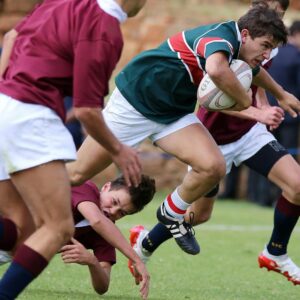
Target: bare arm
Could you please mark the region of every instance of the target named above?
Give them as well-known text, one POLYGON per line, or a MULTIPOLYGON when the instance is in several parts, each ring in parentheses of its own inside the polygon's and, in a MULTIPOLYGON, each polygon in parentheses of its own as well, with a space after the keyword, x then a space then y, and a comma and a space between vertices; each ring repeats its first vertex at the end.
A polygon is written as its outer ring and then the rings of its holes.
POLYGON ((14 44, 16 39, 18 35, 18 32, 14 29, 12 29, 4 35, 2 50, 0 61, 0 78, 2 78, 4 73, 8 66, 9 61, 14 44))
POLYGON ((258 122, 262 123, 268 126, 270 126, 270 129, 276 129, 281 123, 284 119, 284 111, 280 107, 267 105, 269 106, 264 105, 263 107, 257 108, 253 106, 251 106, 247 109, 242 111, 237 112, 227 111, 222 111, 222 114, 223 113, 244 119, 248 119, 257 121, 258 122))
POLYGON ((256 97, 257 105, 258 107, 265 106, 270 106, 270 104, 267 97, 266 92, 263 88, 259 87, 257 89, 256 97))
POLYGON ((122 171, 128 185, 132 184, 135 186, 139 185, 141 174, 141 164, 139 160, 138 155, 136 150, 121 143, 114 135, 107 126, 103 118, 100 108, 95 108, 82 107, 78 108, 74 108, 74 112, 75 116, 82 124, 85 128, 88 134, 95 140, 105 148, 111 156, 113 161, 118 165, 122 171))
POLYGON ((261 68, 259 73, 255 76, 252 83, 270 92, 277 100, 279 105, 293 117, 297 117, 300 111, 300 103, 298 99, 294 96, 286 91, 269 75, 267 71, 262 68, 261 68))
POLYGON ((220 52, 216 52, 208 57, 206 61, 206 71, 217 87, 230 96, 231 98, 235 100, 236 104, 233 108, 229 109, 238 111, 246 109, 250 106, 252 101, 250 97, 245 90, 236 77, 234 73, 230 68, 227 58, 224 53, 220 52))
POLYGON ((87 202, 82 202, 78 205, 78 209, 83 216, 87 219, 95 231, 114 247, 124 254, 128 259, 132 260, 134 264, 137 271, 136 283, 141 283, 140 291, 143 298, 146 299, 148 294, 150 276, 149 275, 144 264, 136 253, 131 247, 120 231, 114 223, 104 215, 94 203, 86 201, 87 202))
POLYGON ((102 295, 108 291, 110 280, 111 264, 108 262, 99 262, 95 255, 87 250, 83 245, 76 240, 77 239, 72 238, 72 244, 63 246, 61 250, 61 257, 64 263, 75 263, 83 265, 87 265, 89 269, 92 283, 94 289, 97 293, 102 295))

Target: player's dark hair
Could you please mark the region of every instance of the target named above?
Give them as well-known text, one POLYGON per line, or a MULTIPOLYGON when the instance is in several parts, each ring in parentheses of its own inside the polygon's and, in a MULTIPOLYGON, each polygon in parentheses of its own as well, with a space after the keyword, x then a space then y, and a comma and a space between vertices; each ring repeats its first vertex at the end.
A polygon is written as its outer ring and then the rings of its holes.
POLYGON ((289 0, 252 0, 251 3, 252 6, 267 4, 269 2, 278 2, 284 11, 286 11, 288 9, 290 2, 289 0))
POLYGON ((125 178, 122 176, 118 177, 118 178, 111 182, 110 190, 115 190, 126 189, 128 192, 131 198, 132 203, 135 209, 135 212, 138 212, 142 210, 152 199, 156 191, 155 182, 155 180, 146 175, 142 175, 140 184, 136 187, 132 186, 128 187, 126 183, 125 178))
POLYGON ((300 33, 300 20, 296 20, 298 21, 294 21, 290 27, 289 30, 290 35, 294 35, 298 33, 300 33))
POLYGON ((257 5, 252 8, 244 15, 238 20, 238 26, 240 31, 244 29, 248 30, 251 37, 253 39, 258 37, 267 36, 271 37, 276 43, 281 44, 286 44, 287 40, 287 31, 285 26, 283 22, 279 16, 274 10, 262 5, 257 5))

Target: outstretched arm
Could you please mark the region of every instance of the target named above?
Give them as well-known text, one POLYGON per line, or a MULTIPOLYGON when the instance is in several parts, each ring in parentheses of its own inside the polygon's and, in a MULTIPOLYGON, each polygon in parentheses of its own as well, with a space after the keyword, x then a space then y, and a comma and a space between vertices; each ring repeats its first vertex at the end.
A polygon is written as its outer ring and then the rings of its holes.
POLYGON ((78 209, 83 216, 87 219, 95 231, 114 247, 124 254, 128 259, 132 260, 137 271, 136 278, 136 283, 140 285, 140 292, 143 299, 146 299, 148 295, 150 277, 145 266, 139 257, 136 253, 132 248, 115 224, 102 213, 98 207, 94 203, 86 201, 87 202, 82 202, 78 205, 78 209))
POLYGON ((72 184, 78 185, 89 179, 104 169, 109 163, 102 167, 104 161, 109 157, 115 162, 122 172, 128 185, 136 186, 140 183, 141 175, 141 164, 136 150, 121 143, 109 129, 105 122, 100 108, 79 107, 75 107, 74 112, 75 116, 82 124, 91 138, 86 140, 83 144, 78 153, 78 160, 69 164, 68 170, 69 172, 72 184), (95 155, 89 155, 90 150, 97 153, 97 161, 95 155))
POLYGON ((295 118, 300 112, 300 101, 294 96, 286 91, 269 75, 267 71, 262 68, 260 68, 260 72, 253 78, 253 84, 263 88, 271 93, 277 100, 280 107, 286 111, 293 117, 295 118))

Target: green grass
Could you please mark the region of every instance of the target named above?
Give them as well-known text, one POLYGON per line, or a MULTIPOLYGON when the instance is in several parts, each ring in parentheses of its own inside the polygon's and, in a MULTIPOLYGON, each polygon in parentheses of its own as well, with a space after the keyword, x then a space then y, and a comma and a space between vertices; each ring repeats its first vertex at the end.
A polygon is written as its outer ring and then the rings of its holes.
MULTIPOLYGON (((182 252, 172 240, 168 241, 157 250, 148 264, 148 269, 151 275, 151 287, 149 299, 156 300, 179 300, 183 299, 204 300, 254 300, 299 299, 300 287, 294 286, 283 277, 273 272, 268 272, 264 269, 259 269, 257 263, 257 256, 268 240, 272 229, 273 209, 262 208, 247 202, 239 201, 217 201, 212 220, 196 229, 196 236, 202 247, 200 255, 190 256, 182 252)), ((118 254, 118 263, 113 268, 110 290, 107 294, 101 297, 95 294, 91 287, 87 268, 79 265, 71 265, 65 266, 57 256, 47 269, 18 299, 31 300, 45 300, 68 299, 76 300, 87 299, 132 300, 139 299, 138 288, 134 283, 127 269, 127 260, 118 254)), ((155 223, 155 211, 162 198, 161 194, 140 214, 128 217, 118 223, 127 237, 129 228, 136 224, 145 224, 149 227, 155 223)), ((293 235, 290 243, 289 252, 294 261, 300 263, 300 254, 296 242, 299 238, 299 226, 293 235)), ((5 267, 1 267, 0 272, 4 272, 5 267)))

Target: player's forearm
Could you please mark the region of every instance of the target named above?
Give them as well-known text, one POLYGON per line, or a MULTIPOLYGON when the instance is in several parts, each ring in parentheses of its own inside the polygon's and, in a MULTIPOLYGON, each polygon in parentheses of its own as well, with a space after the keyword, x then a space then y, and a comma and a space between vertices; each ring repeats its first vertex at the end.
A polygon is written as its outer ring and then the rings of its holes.
POLYGON ((206 70, 210 77, 218 88, 228 95, 237 103, 232 110, 238 110, 238 111, 246 109, 251 105, 252 100, 246 91, 238 80, 234 73, 230 68, 227 59, 224 58, 224 54, 218 54, 220 55, 215 54, 208 58, 206 64, 206 70))
POLYGON ((115 224, 110 220, 103 215, 103 218, 99 219, 96 223, 91 223, 91 225, 95 231, 99 234, 108 242, 114 247, 116 248, 128 258, 134 262, 140 261, 140 259, 127 241, 115 224))
POLYGON ((256 95, 257 107, 266 106, 266 105, 269 106, 270 104, 266 94, 266 91, 262 88, 258 87, 257 90, 256 95))
POLYGON ((258 108, 251 106, 250 107, 244 110, 240 111, 222 111, 222 113, 243 119, 259 121, 259 117, 260 111, 258 108))
POLYGON ((94 289, 97 293, 102 295, 108 291, 110 281, 110 277, 107 271, 103 268, 102 268, 97 259, 93 254, 93 257, 88 265, 90 273, 92 284, 94 289))
POLYGON ((100 109, 94 108, 83 107, 81 108, 74 108, 74 113, 76 117, 82 124, 85 128, 88 134, 106 149, 110 154, 117 155, 121 151, 122 145, 119 141, 113 134, 107 126, 104 120, 100 109))
POLYGON ((284 89, 269 75, 267 71, 262 68, 260 68, 260 72, 253 78, 253 84, 254 84, 270 92, 276 99, 280 101, 283 97, 284 99, 284 89))

